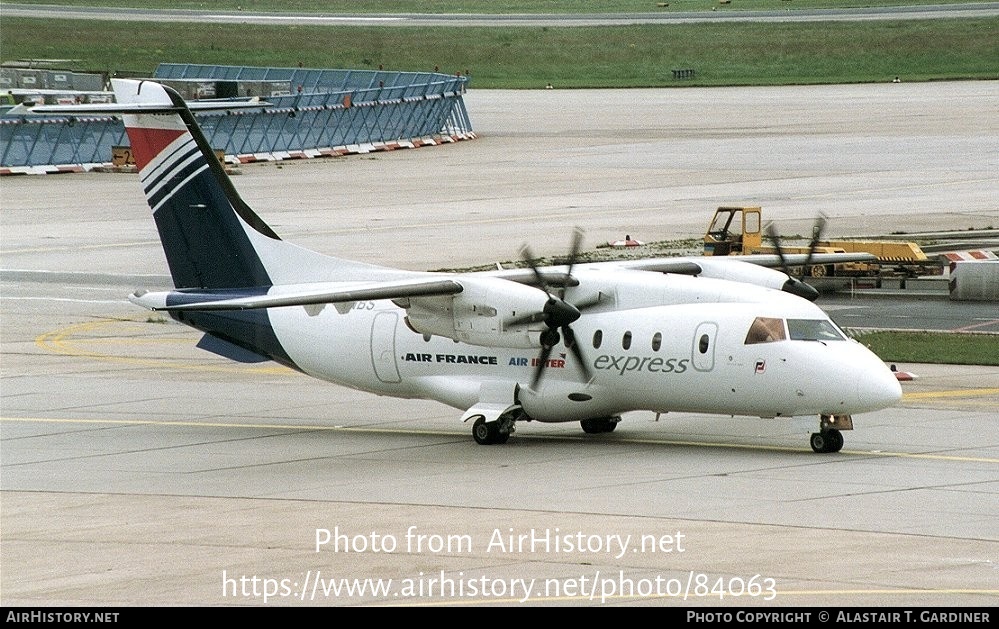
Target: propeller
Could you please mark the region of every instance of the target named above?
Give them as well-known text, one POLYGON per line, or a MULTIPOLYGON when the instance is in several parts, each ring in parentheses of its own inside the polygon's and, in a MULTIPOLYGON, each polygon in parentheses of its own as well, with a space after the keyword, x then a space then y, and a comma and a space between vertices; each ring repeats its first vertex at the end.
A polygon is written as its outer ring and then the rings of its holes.
POLYGON ((767 227, 767 234, 774 246, 781 263, 782 269, 789 277, 789 281, 784 285, 784 290, 813 301, 820 295, 817 290, 803 281, 805 275, 820 241, 826 224, 826 218, 824 214, 820 214, 813 226, 812 233, 812 239, 809 245, 805 261, 801 266, 801 275, 795 278, 791 271, 786 255, 781 243, 781 239, 772 221, 767 227))
MULTIPOLYGON (((531 387, 534 390, 540 382, 547 367, 553 349, 560 341, 564 341, 566 347, 573 355, 586 380, 590 380, 592 376, 584 355, 576 340, 571 324, 580 318, 582 311, 599 303, 600 296, 575 306, 564 299, 568 281, 562 283, 556 293, 552 291, 545 277, 537 267, 536 259, 526 244, 521 249, 521 254, 524 261, 532 270, 538 288, 548 294, 548 299, 541 311, 508 320, 504 323, 508 326, 528 325, 534 323, 544 322, 547 327, 540 335, 541 351, 537 359, 531 387)), ((583 236, 582 231, 577 228, 574 232, 567 261, 567 270, 564 277, 571 279, 572 270, 578 258, 583 236)))
POLYGON ((821 240, 822 234, 826 225, 826 218, 824 214, 820 214, 817 218, 812 230, 813 234, 813 237, 809 245, 808 252, 804 266, 802 268, 802 278, 807 270, 818 244, 821 240))

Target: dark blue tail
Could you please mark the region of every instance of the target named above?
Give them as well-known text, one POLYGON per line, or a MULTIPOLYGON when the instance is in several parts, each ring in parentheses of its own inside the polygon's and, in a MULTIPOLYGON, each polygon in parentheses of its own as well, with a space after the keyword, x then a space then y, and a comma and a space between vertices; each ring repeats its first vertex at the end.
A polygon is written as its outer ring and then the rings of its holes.
POLYGON ((135 104, 136 109, 162 107, 161 113, 130 113, 123 116, 146 197, 152 210, 176 288, 236 288, 269 286, 272 282, 251 240, 252 236, 279 240, 277 235, 242 201, 181 97, 171 89, 153 82, 114 81, 118 104, 135 104))

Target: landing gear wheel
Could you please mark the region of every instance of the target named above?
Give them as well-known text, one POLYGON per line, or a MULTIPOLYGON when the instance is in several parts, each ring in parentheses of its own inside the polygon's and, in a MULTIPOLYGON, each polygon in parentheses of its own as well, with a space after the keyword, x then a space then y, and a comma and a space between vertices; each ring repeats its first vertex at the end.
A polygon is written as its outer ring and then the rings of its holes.
POLYGON ((486 422, 484 417, 480 417, 474 421, 472 429, 473 439, 480 445, 492 445, 495 441, 496 434, 495 425, 491 422, 486 422))
MULTIPOLYGON (((812 433, 810 439, 810 444, 813 451, 817 453, 821 453, 825 451, 826 444, 825 443, 825 437, 820 433, 812 433)), ((479 437, 476 437, 477 442, 479 437)))
POLYGON ((596 434, 613 432, 618 422, 615 418, 590 418, 581 420, 580 424, 584 432, 588 434, 596 434))
POLYGON ((836 429, 831 429, 826 432, 826 439, 828 446, 828 452, 839 452, 842 448, 844 444, 844 438, 841 432, 836 429))
POLYGON ((825 265, 816 265, 811 267, 810 272, 810 276, 814 278, 820 278, 828 276, 826 275, 831 275, 825 265))
POLYGON ((495 421, 487 422, 483 417, 479 417, 474 423, 472 429, 473 437, 477 444, 484 445, 503 444, 507 442, 510 436, 510 432, 502 432, 499 428, 499 421, 495 421))
POLYGON ((842 448, 844 444, 844 439, 841 432, 835 429, 831 429, 816 433, 812 433, 810 440, 810 445, 814 452, 819 453, 832 453, 839 452, 842 448))

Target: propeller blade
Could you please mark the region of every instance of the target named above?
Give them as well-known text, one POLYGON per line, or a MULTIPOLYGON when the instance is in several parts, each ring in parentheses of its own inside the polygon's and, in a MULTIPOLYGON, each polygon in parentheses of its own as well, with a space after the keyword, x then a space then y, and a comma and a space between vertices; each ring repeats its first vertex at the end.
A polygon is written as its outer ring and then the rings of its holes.
POLYGON ((813 237, 810 243, 805 264, 802 268, 802 279, 807 271, 811 260, 820 241, 826 224, 826 216, 820 213, 813 228, 813 237))
POLYGON ((542 311, 508 319, 504 321, 504 327, 508 328, 547 321, 549 317, 548 313, 542 311))
POLYGON ((537 359, 537 363, 532 381, 531 389, 536 389, 542 378, 544 372, 547 367, 548 360, 551 354, 554 344, 547 344, 543 341, 541 351, 537 359))
POLYGON ((778 233, 773 223, 770 223, 767 228, 767 234, 774 246, 780 259, 783 272, 789 276, 792 276, 778 233))
POLYGON ((579 345, 576 341, 574 333, 570 327, 566 326, 562 331, 566 345, 575 358, 578 365, 583 374, 586 381, 588 382, 592 380, 592 374, 589 368, 584 355, 579 345))
POLYGON ((535 262, 535 259, 531 250, 526 244, 521 249, 521 254, 524 261, 533 272, 538 288, 550 295, 551 293, 546 282, 544 277, 540 272, 535 262))
MULTIPOLYGON (((569 257, 567 263, 567 276, 571 277, 573 267, 577 261, 582 244, 583 236, 582 230, 578 228, 574 228, 570 249, 569 257)), ((565 286, 563 286, 560 296, 564 298, 565 290, 565 286)))
MULTIPOLYGON (((555 345, 560 341, 559 334, 552 329, 542 334, 542 349, 539 355, 532 381, 531 389, 537 389, 548 366, 548 361, 555 345)), ((562 337, 568 350, 572 353, 587 383, 591 381, 593 377, 581 348, 577 342, 573 331, 569 325, 561 327, 562 337)))

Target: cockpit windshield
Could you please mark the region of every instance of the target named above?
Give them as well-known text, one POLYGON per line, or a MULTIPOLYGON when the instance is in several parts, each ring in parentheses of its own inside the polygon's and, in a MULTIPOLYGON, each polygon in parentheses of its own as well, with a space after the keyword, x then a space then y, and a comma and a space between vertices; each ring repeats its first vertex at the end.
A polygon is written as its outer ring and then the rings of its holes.
POLYGON ((829 319, 787 319, 790 338, 794 340, 821 341, 837 341, 846 340, 843 334, 829 319))
POLYGON ((757 317, 750 328, 745 341, 746 345, 775 342, 785 340, 826 341, 835 341, 846 340, 844 334, 828 319, 785 319, 762 317, 757 317))
POLYGON ((787 338, 783 319, 762 317, 757 317, 750 328, 745 341, 747 345, 751 344, 766 343, 784 340, 787 338))

